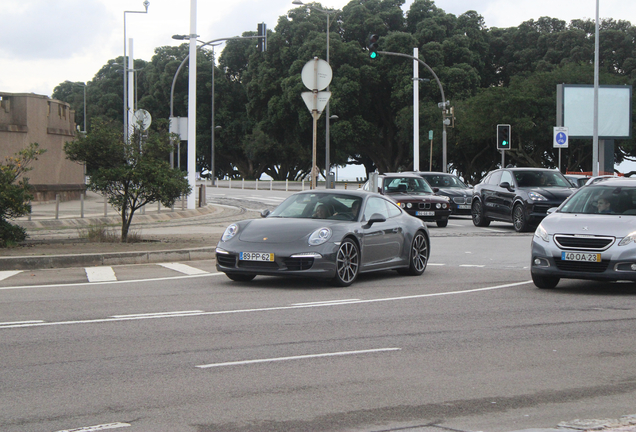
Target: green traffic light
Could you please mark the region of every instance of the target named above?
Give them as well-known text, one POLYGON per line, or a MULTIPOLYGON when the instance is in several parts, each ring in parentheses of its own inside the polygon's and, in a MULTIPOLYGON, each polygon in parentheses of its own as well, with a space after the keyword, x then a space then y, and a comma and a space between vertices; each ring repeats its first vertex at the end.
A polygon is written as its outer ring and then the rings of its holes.
POLYGON ((371 52, 370 54, 370 58, 375 59, 377 57, 377 53, 375 52, 371 52))
POLYGON ((509 145, 508 144, 508 141, 504 141, 506 140, 502 141, 502 145, 505 146, 509 145))

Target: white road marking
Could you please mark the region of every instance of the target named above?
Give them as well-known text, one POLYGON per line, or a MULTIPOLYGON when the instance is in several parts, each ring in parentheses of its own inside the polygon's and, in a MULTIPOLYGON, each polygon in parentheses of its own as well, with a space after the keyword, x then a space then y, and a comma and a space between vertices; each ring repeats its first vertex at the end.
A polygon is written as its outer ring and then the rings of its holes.
POLYGON ((0 326, 5 325, 25 324, 38 323, 42 323, 45 321, 41 320, 31 320, 29 321, 24 321, 6 322, 0 322, 0 326))
POLYGON ((447 264, 441 263, 430 263, 430 262, 426 264, 429 266, 444 266, 447 264))
MULTIPOLYGON (((146 282, 176 280, 214 276, 218 276, 222 275, 225 276, 225 273, 221 272, 216 272, 214 273, 210 273, 195 275, 176 276, 159 278, 150 278, 130 280, 121 281, 117 280, 91 283, 90 285, 111 284, 122 284, 146 282)), ((77 287, 86 286, 88 283, 64 283, 60 284, 33 285, 21 286, 0 287, 0 291, 7 290, 27 289, 48 288, 57 288, 62 287, 66 288, 71 287, 77 287)))
POLYGON ((97 282, 116 281, 117 278, 112 267, 108 266, 103 266, 99 267, 92 267, 84 268, 89 282, 97 282))
POLYGON ((161 263, 160 266, 188 275, 206 274, 210 272, 208 272, 201 270, 185 264, 179 263, 161 263))
POLYGON ((189 314, 198 314, 204 312, 200 310, 194 310, 190 311, 177 311, 169 312, 147 313, 136 314, 118 315, 114 315, 110 318, 119 318, 140 317, 155 317, 170 316, 177 315, 181 316, 189 314))
POLYGON ((274 358, 250 360, 210 364, 195 366, 202 369, 218 367, 243 365, 274 362, 295 360, 328 357, 365 354, 373 353, 395 351, 400 351, 402 348, 384 348, 380 349, 363 350, 342 352, 316 354, 274 358))
POLYGON ((326 304, 343 303, 355 301, 359 301, 361 299, 343 299, 341 300, 320 301, 314 302, 301 303, 291 304, 294 306, 315 305, 323 304, 328 305, 326 304))
POLYGON ((490 228, 482 228, 483 230, 492 232, 501 233, 509 233, 510 231, 503 230, 499 230, 490 228))
POLYGON ((473 267, 482 268, 486 266, 484 265, 475 265, 465 264, 461 264, 463 265, 459 265, 459 267, 473 267))
POLYGON ((23 271, 0 271, 0 280, 3 280, 18 274, 22 272, 23 271))
POLYGON ((59 432, 93 432, 110 429, 113 429, 132 426, 131 424, 118 422, 116 423, 105 424, 79 428, 56 431, 59 432))
POLYGON ((117 318, 111 318, 91 319, 72 321, 48 322, 25 324, 0 325, 0 329, 69 325, 86 324, 106 323, 147 319, 156 319, 182 317, 227 315, 234 314, 279 311, 318 307, 328 307, 394 301, 409 300, 422 298, 448 296, 481 292, 514 287, 534 283, 530 280, 526 281, 506 284, 488 287, 457 291, 435 293, 396 297, 381 298, 364 300, 353 301, 344 303, 314 304, 302 306, 278 306, 262 308, 216 311, 166 315, 159 315, 155 314, 139 316, 132 316, 117 318))

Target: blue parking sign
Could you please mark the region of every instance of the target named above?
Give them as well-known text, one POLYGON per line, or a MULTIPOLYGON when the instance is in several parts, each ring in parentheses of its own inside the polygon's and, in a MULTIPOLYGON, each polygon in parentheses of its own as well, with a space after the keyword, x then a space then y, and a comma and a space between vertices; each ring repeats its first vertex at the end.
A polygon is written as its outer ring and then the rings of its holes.
POLYGON ((568 148, 569 141, 568 132, 568 127, 554 127, 553 144, 553 148, 568 148))

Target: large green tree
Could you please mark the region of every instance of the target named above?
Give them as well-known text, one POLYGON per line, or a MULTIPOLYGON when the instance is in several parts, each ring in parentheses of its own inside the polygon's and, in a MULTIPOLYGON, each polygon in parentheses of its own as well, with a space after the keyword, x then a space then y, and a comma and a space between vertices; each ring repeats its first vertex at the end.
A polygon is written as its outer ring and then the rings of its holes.
MULTIPOLYGON (((592 84, 591 66, 594 58, 594 21, 586 20, 565 21, 545 16, 508 28, 488 28, 482 16, 472 9, 458 16, 444 12, 433 0, 414 0, 405 14, 402 0, 354 0, 330 16, 330 63, 333 70, 330 111, 339 118, 330 125, 331 162, 338 165, 353 163, 363 164, 368 172, 410 169, 413 164, 413 140, 412 61, 382 55, 372 61, 365 52, 369 34, 380 34, 380 50, 411 54, 417 46, 420 57, 440 78, 446 96, 455 110, 455 128, 448 128, 448 168, 475 182, 501 161, 494 148, 495 124, 503 122, 513 124, 513 138, 518 145, 508 157, 517 164, 555 167, 555 155, 550 146, 550 128, 554 123, 556 83, 592 84)), ((215 176, 258 178, 265 173, 276 179, 296 180, 306 176, 311 167, 312 119, 299 94, 307 90, 299 77, 304 64, 314 57, 326 58, 325 14, 304 6, 289 10, 268 33, 268 51, 259 53, 254 39, 230 40, 214 62, 209 47, 199 49, 197 74, 197 171, 210 167, 211 143, 211 70, 215 71, 215 123, 221 127, 215 134, 215 176)), ((169 117, 170 89, 175 72, 188 53, 187 45, 157 48, 151 61, 136 60, 139 107, 149 110, 155 120, 169 117)), ((601 84, 633 84, 636 79, 636 28, 626 21, 606 19, 600 25, 601 84)), ((122 122, 122 92, 121 57, 108 62, 87 85, 88 119, 101 118, 122 122)), ((442 112, 438 107, 441 96, 437 83, 420 84, 420 136, 435 131, 433 167, 441 171, 442 112)), ((583 139, 566 152, 568 168, 590 170, 589 143, 583 139)), ((186 64, 176 82, 174 96, 174 116, 187 116, 188 73, 186 64)), ((81 86, 63 82, 53 96, 71 103, 81 113, 81 86)), ((633 140, 616 141, 615 161, 636 157, 633 140)), ((324 170, 325 116, 318 121, 318 165, 324 170)), ((428 161, 428 152, 420 151, 420 167, 428 161)), ((434 78, 421 66, 420 78, 434 78)), ((255 31, 243 32, 244 36, 255 36, 255 31)), ((185 161, 186 145, 180 147, 185 161)), ((310 4, 326 10, 319 2, 310 4)))

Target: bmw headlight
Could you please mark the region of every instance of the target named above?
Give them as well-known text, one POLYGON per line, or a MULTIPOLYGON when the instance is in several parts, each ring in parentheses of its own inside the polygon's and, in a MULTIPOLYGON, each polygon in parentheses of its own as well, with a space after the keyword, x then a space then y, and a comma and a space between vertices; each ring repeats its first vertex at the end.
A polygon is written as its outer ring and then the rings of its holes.
POLYGON ((540 223, 535 232, 535 236, 536 236, 542 239, 543 241, 548 242, 549 242, 549 236, 547 232, 540 223))
POLYGON ((626 236, 619 242, 618 246, 623 246, 628 245, 633 242, 636 243, 636 231, 632 232, 626 236))
POLYGON ((317 246, 322 244, 328 241, 332 237, 332 232, 330 228, 324 227, 313 232, 310 236, 308 241, 309 245, 313 246, 317 246))
POLYGON ((437 203, 436 206, 437 209, 440 209, 441 208, 441 204, 439 203, 437 203))
POLYGON ((407 202, 406 207, 410 209, 411 207, 412 209, 412 203, 408 203, 407 202))
POLYGON ((538 193, 534 192, 529 192, 528 195, 531 200, 536 201, 547 201, 547 199, 542 195, 538 193))
POLYGON ((227 241, 231 239, 238 233, 239 229, 238 225, 236 224, 231 224, 231 225, 227 227, 223 234, 221 239, 223 242, 227 241))

